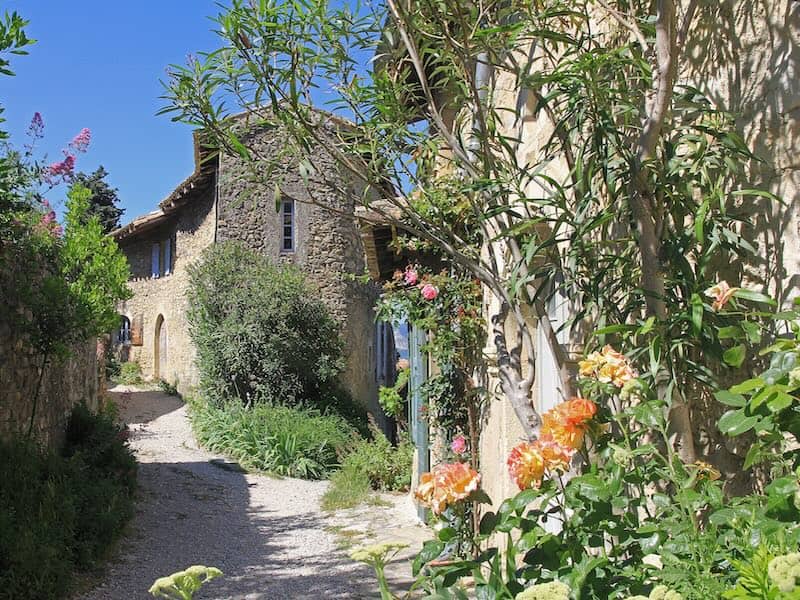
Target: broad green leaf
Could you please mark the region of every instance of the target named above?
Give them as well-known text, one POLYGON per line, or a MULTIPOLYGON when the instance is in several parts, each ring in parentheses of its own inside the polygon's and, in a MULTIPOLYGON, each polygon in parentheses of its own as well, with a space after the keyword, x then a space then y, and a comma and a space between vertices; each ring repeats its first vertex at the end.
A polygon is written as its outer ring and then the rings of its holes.
POLYGON ((727 390, 722 390, 713 394, 717 400, 723 404, 737 408, 741 408, 745 406, 747 402, 744 396, 732 392, 727 390))
POLYGON ((744 345, 740 344, 727 350, 723 354, 723 361, 732 367, 737 368, 741 366, 746 356, 746 350, 744 345))
POLYGON ((733 410, 727 412, 719 419, 718 426, 721 432, 732 437, 737 436, 753 428, 760 419, 756 416, 746 416, 742 410, 733 410))

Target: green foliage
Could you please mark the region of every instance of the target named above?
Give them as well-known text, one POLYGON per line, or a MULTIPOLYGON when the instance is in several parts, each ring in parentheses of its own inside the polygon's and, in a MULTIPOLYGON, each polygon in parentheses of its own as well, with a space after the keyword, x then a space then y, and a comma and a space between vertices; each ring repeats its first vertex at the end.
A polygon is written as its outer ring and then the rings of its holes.
POLYGON ((0 598, 14 599, 21 598, 59 599, 66 596, 71 587, 75 571, 90 568, 105 555, 133 514, 133 494, 135 486, 136 463, 125 441, 125 430, 114 423, 113 413, 92 414, 84 407, 75 407, 70 419, 65 446, 60 454, 43 450, 28 441, 16 440, 0 443, 0 503, 3 507, 0 517, 0 598))
POLYGON ((237 400, 220 404, 193 399, 190 403, 190 416, 195 434, 199 442, 209 449, 230 456, 246 468, 286 476, 314 479, 324 478, 336 469, 348 446, 357 434, 343 418, 335 415, 322 415, 312 410, 257 404, 247 407, 237 400))
POLYGON ((329 488, 325 491, 321 501, 321 508, 326 511, 333 511, 357 507, 369 501, 373 492, 369 478, 365 472, 350 468, 342 468, 331 475, 329 488))
POLYGON ((140 385, 143 383, 141 367, 138 362, 133 361, 123 362, 120 366, 119 375, 114 379, 115 383, 125 385, 140 385))
POLYGON ((341 469, 331 477, 331 483, 322 500, 322 509, 331 510, 354 507, 368 500, 371 490, 404 491, 409 488, 411 481, 411 474, 414 445, 404 438, 397 447, 393 446, 383 433, 374 426, 370 428, 373 440, 357 439, 347 449, 347 453, 341 463, 341 469))
MULTIPOLYGON (((745 458, 744 468, 748 469, 755 465, 764 463, 771 468, 774 476, 779 477, 790 473, 800 465, 800 452, 797 445, 800 440, 800 413, 797 408, 800 388, 800 326, 795 320, 791 326, 794 337, 778 339, 760 353, 770 358, 767 368, 760 374, 716 393, 716 398, 720 403, 732 407, 719 419, 719 430, 729 436, 736 436, 751 432, 756 436, 745 458)), ((799 315, 792 311, 786 311, 777 315, 783 319, 792 318, 797 319, 799 315)))
POLYGON ((125 211, 118 207, 119 200, 117 188, 111 188, 105 180, 109 174, 101 164, 92 174, 77 173, 73 179, 73 185, 83 187, 89 191, 89 203, 88 216, 97 216, 104 234, 108 234, 119 227, 120 218, 125 211))
POLYGON ((176 572, 169 576, 157 579, 148 591, 154 596, 171 600, 191 600, 204 584, 224 574, 218 568, 195 565, 182 571, 176 572))
POLYGON ((117 302, 131 297, 132 293, 126 285, 130 275, 127 261, 114 240, 106 235, 97 217, 89 215, 90 191, 76 184, 69 190, 65 219, 64 242, 60 257, 61 272, 68 285, 69 293, 74 305, 74 316, 71 320, 73 334, 81 340, 106 332, 115 330, 119 322, 119 316, 116 309, 117 302))
POLYGON ((275 404, 321 408, 338 407, 348 402, 337 390, 337 377, 343 367, 342 348, 338 326, 297 268, 274 265, 265 257, 234 243, 214 244, 204 252, 201 261, 190 268, 189 302, 194 308, 188 314, 192 339, 198 349, 198 365, 204 390, 211 398, 238 398, 244 402, 269 402, 275 404))
POLYGON ((394 385, 390 387, 381 386, 379 390, 379 404, 387 415, 394 418, 402 417, 405 409, 406 400, 402 394, 408 383, 410 375, 410 369, 406 368, 399 371, 394 385))

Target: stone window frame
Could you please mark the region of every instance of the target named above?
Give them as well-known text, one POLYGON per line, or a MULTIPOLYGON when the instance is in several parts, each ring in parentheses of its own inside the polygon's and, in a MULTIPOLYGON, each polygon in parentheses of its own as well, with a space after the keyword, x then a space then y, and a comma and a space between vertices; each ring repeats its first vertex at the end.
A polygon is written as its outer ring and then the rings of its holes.
POLYGON ((280 254, 290 254, 295 252, 296 246, 296 207, 294 199, 286 198, 281 201, 280 222, 281 237, 280 246, 280 254))

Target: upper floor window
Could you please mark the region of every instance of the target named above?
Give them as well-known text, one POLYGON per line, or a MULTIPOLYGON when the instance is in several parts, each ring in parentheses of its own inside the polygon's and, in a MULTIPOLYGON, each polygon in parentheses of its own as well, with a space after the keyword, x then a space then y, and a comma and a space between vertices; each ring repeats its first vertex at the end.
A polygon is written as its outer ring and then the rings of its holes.
POLYGON ((294 200, 288 199, 282 201, 281 210, 282 240, 281 238, 281 252, 293 252, 295 249, 295 209, 294 200))
POLYGON ((151 277, 156 278, 168 275, 173 271, 174 238, 168 238, 159 242, 153 243, 151 251, 151 277))

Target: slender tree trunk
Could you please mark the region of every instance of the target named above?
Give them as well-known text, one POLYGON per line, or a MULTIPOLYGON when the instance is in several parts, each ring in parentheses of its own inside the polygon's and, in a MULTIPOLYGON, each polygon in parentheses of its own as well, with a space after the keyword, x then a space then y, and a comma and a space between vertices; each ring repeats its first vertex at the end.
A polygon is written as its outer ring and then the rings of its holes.
POLYGON ((28 428, 26 436, 28 440, 31 438, 35 421, 35 417, 38 409, 38 401, 46 365, 49 357, 49 353, 45 352, 42 357, 42 361, 36 387, 34 393, 31 414, 28 428))
MULTIPOLYGON (((648 180, 646 164, 655 157, 657 144, 664 127, 672 100, 677 70, 677 18, 673 0, 657 0, 656 36, 655 45, 656 63, 654 85, 632 167, 630 206, 636 231, 641 261, 641 286, 645 294, 647 314, 664 322, 667 317, 665 278, 662 251, 663 206, 659 206, 656 195, 648 180)), ((669 417, 670 428, 677 438, 679 454, 684 461, 693 462, 696 457, 689 405, 673 392, 669 417)), ((659 394, 663 399, 667 394, 666 384, 659 387, 659 394)))

